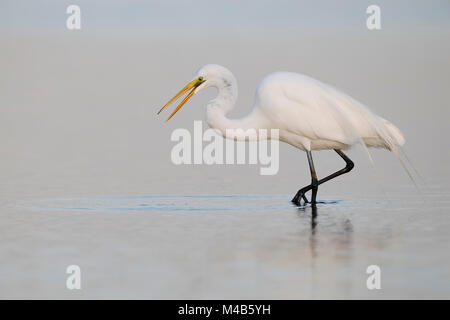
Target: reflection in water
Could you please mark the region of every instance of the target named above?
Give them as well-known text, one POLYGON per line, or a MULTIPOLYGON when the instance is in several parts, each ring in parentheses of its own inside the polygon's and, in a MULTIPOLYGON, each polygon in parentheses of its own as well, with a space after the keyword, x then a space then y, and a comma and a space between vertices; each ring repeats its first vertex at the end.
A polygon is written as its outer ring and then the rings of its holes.
POLYGON ((1 273, 10 275, 2 280, 2 289, 17 293, 18 287, 30 297, 42 297, 42 292, 47 292, 48 297, 56 297, 61 293, 48 287, 48 281, 56 281, 50 272, 43 283, 31 289, 20 278, 30 270, 49 270, 62 261, 75 261, 97 267, 90 271, 98 280, 89 291, 93 298, 110 297, 186 298, 202 298, 209 296, 220 298, 321 298, 325 299, 372 298, 374 293, 366 288, 366 267, 372 264, 389 267, 389 290, 381 290, 380 298, 404 298, 407 291, 410 297, 444 297, 449 287, 442 279, 448 279, 448 219, 449 199, 434 195, 434 202, 426 208, 419 206, 415 194, 410 193, 393 204, 386 202, 384 196, 376 197, 324 202, 303 207, 292 206, 289 195, 241 195, 237 196, 203 195, 128 196, 124 195, 53 198, 26 198, 11 204, 9 213, 3 216, 1 239, 14 239, 3 251, 1 273), (109 279, 120 276, 111 265, 117 265, 120 270, 130 270, 125 286, 109 287, 109 279))
POLYGON ((318 209, 317 205, 313 205, 298 207, 298 209, 301 213, 300 217, 303 219, 306 213, 310 220, 310 227, 311 235, 315 236, 318 230, 320 220, 320 230, 325 231, 324 236, 328 237, 332 236, 336 240, 338 240, 337 244, 351 245, 351 235, 353 231, 353 226, 350 219, 339 214, 336 215, 331 212, 327 208, 323 208, 322 215, 319 216, 318 209))
POLYGON ((353 226, 349 218, 335 213, 327 207, 320 208, 316 205, 298 207, 302 220, 306 217, 310 219, 309 241, 310 257, 310 277, 311 281, 310 285, 312 298, 316 297, 319 286, 329 286, 330 279, 339 279, 336 286, 344 296, 350 296, 352 289, 352 282, 348 279, 340 276, 340 271, 352 265, 353 237, 353 226), (327 274, 324 278, 324 270, 327 270, 327 274))
POLYGON ((313 204, 311 207, 311 234, 314 235, 317 223, 316 218, 317 220, 317 208, 316 204, 313 204))
POLYGON ((317 224, 317 208, 316 204, 312 204, 311 207, 311 234, 309 238, 310 243, 311 259, 311 294, 314 299, 316 296, 316 290, 315 286, 316 282, 316 274, 317 274, 316 270, 317 248, 316 228, 317 224))

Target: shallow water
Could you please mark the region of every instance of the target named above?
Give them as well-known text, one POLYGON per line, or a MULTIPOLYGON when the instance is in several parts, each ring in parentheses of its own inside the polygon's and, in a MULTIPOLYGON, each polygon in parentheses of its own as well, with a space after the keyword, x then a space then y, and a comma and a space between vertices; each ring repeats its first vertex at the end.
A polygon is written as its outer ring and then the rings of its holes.
POLYGON ((2 297, 131 298, 397 298, 441 298, 450 296, 450 288, 448 284, 450 258, 447 251, 450 225, 447 218, 450 201, 443 189, 440 193, 424 194, 425 202, 414 195, 395 196, 389 200, 379 197, 321 200, 316 209, 310 206, 298 207, 291 204, 287 195, 267 196, 262 195, 116 196, 40 199, 21 201, 9 207, 9 228, 2 228, 2 297), (71 264, 80 265, 82 272, 82 290, 75 293, 65 289, 65 267, 71 264), (366 288, 366 267, 374 264, 380 266, 382 273, 382 289, 370 291, 366 288))
MULTIPOLYGON (((450 298, 450 141, 447 137, 450 114, 447 94, 450 83, 448 32, 416 32, 390 33, 387 28, 381 33, 317 32, 274 30, 270 34, 240 30, 214 33, 155 32, 126 34, 61 33, 46 35, 6 35, 0 38, 0 50, 6 57, 0 61, 2 71, 0 133, 0 298, 406 298, 450 298), (240 89, 239 105, 231 116, 242 116, 251 108, 255 84, 266 73, 277 69, 303 72, 335 85, 364 102, 369 102, 371 108, 400 127, 407 138, 405 149, 426 182, 417 179, 421 191, 415 189, 392 154, 381 150, 371 150, 377 170, 371 167, 364 152, 350 150, 349 155, 356 165, 352 172, 320 186, 317 208, 293 206, 289 201, 297 190, 310 180, 305 154, 284 144, 280 144, 280 170, 276 176, 259 176, 259 166, 176 166, 170 162, 171 132, 180 127, 192 130, 194 121, 204 118, 204 105, 215 93, 200 94, 168 123, 154 115, 162 103, 191 77, 195 69, 207 62, 216 62, 229 66, 239 79, 240 89), (82 290, 66 290, 66 267, 73 264, 80 265, 82 274, 82 290), (367 290, 368 265, 378 265, 381 269, 381 290, 367 290), (290 48, 275 52, 267 47, 290 48), (202 43, 209 43, 203 50, 197 50, 202 43)), ((313 154, 319 178, 344 166, 333 151, 313 154)))
MULTIPOLYGON (((226 196, 214 195, 189 195, 175 196, 166 195, 164 196, 123 196, 90 198, 68 199, 47 199, 39 201, 32 209, 48 211, 48 210, 65 211, 95 211, 99 212, 118 211, 161 211, 165 212, 190 211, 209 211, 213 212, 230 211, 269 211, 286 210, 294 205, 286 201, 286 197, 280 196, 230 195, 226 196), (231 201, 234 206, 229 206, 231 201)), ((322 201, 319 203, 329 204, 341 202, 336 199, 331 201, 322 201)))

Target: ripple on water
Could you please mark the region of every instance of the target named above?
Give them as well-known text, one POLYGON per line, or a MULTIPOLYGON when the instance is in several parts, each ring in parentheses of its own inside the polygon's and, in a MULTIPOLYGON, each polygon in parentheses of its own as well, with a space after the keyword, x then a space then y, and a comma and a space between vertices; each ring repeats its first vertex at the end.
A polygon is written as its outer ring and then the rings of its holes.
MULTIPOLYGON (((22 205, 22 207, 35 210, 56 211, 104 212, 109 212, 113 211, 122 212, 144 212, 148 211, 171 212, 190 212, 194 211, 198 212, 221 211, 271 211, 288 210, 295 207, 290 201, 290 197, 286 195, 164 195, 162 196, 109 196, 72 198, 44 199, 22 205)), ((318 205, 328 205, 340 203, 343 200, 328 200, 324 201, 320 201, 318 205)))
MULTIPOLYGON (((48 211, 108 212, 150 212, 154 211, 163 212, 225 212, 248 211, 263 211, 267 212, 289 210, 296 207, 290 201, 292 195, 168 195, 128 196, 116 195, 111 196, 76 197, 70 198, 51 198, 34 200, 18 204, 16 206, 26 209, 48 211)), ((421 197, 408 193, 393 195, 376 195, 361 197, 355 196, 346 200, 326 199, 319 199, 317 207, 323 207, 332 210, 348 210, 357 211, 373 209, 378 210, 401 211, 420 210, 424 208, 437 210, 450 209, 450 201, 447 196, 438 195, 434 193, 425 194, 421 197)))

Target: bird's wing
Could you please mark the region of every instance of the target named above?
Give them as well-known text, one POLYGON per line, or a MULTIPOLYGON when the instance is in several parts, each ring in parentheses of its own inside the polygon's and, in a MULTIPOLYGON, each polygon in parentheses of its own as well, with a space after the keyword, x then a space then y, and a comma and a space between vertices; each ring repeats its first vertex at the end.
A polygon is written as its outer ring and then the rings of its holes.
POLYGON ((385 120, 373 113, 365 106, 341 91, 331 86, 309 77, 294 73, 276 73, 264 81, 259 87, 258 94, 263 111, 270 113, 272 118, 277 119, 279 126, 291 132, 312 140, 318 139, 336 141, 349 145, 361 142, 363 138, 381 138, 389 149, 397 142, 386 125, 385 120))

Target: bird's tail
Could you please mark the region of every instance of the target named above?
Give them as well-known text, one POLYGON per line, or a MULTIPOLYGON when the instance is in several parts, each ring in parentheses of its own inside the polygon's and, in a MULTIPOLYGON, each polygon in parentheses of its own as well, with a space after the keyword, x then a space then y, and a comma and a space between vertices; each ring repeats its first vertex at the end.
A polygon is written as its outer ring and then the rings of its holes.
POLYGON ((392 143, 393 141, 395 145, 402 146, 405 144, 405 139, 401 131, 394 125, 390 122, 384 119, 382 119, 383 122, 386 127, 388 132, 391 137, 392 143))
MULTIPOLYGON (((396 157, 405 171, 407 175, 416 188, 419 192, 420 190, 412 172, 415 172, 418 177, 421 178, 421 176, 417 170, 412 164, 402 147, 405 143, 405 138, 401 131, 395 125, 381 117, 373 117, 369 118, 372 122, 373 127, 377 132, 382 142, 379 146, 387 149, 393 152, 396 157)), ((376 172, 376 167, 367 146, 361 137, 360 139, 360 143, 367 154, 372 166, 376 172)))
MULTIPOLYGON (((409 161, 407 156, 406 155, 406 154, 401 146, 396 146, 395 148, 391 149, 391 150, 400 162, 405 171, 410 179, 417 189, 419 189, 419 188, 409 167, 409 166, 412 167, 415 172, 418 173, 417 171, 412 165, 409 161), (403 155, 404 157, 401 156, 403 155)), ((419 173, 418 176, 420 177, 419 173)))
POLYGON ((374 162, 368 149, 368 146, 385 148, 393 152, 398 159, 413 184, 419 189, 412 173, 412 171, 416 172, 419 177, 421 177, 409 160, 402 148, 405 143, 405 139, 401 131, 393 124, 385 119, 374 114, 364 105, 347 95, 341 93, 335 94, 339 91, 331 87, 326 87, 327 90, 331 90, 330 97, 331 101, 338 111, 339 119, 344 123, 343 130, 348 132, 349 136, 353 137, 351 144, 359 142, 362 146, 368 156, 373 168, 377 171, 374 162), (364 123, 373 128, 379 138, 367 145, 357 127, 350 119, 352 119, 352 114, 358 114, 364 123), (414 168, 411 171, 409 167, 414 168))
POLYGON ((402 133, 395 125, 390 122, 386 120, 381 118, 381 120, 384 126, 378 127, 380 128, 379 133, 386 145, 387 149, 393 152, 399 161, 409 178, 417 189, 419 190, 419 188, 414 177, 413 172, 420 178, 422 178, 418 171, 413 165, 407 156, 405 152, 402 147, 405 143, 405 138, 402 133), (385 128, 383 131, 383 127, 385 128))

